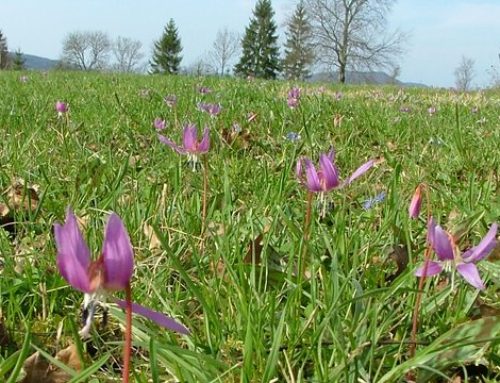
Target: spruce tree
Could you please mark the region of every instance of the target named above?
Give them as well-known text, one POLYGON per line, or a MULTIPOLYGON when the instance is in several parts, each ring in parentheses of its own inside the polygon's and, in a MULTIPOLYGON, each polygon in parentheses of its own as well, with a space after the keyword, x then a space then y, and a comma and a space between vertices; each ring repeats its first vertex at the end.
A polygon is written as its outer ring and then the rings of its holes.
POLYGON ((24 70, 25 68, 25 61, 26 61, 23 54, 19 48, 18 50, 16 50, 15 54, 12 60, 12 69, 15 70, 24 70))
POLYGON ((175 74, 179 72, 179 68, 182 57, 180 54, 182 50, 181 41, 178 35, 178 32, 173 19, 170 19, 164 30, 162 37, 154 44, 154 48, 153 57, 151 62, 152 72, 155 73, 162 73, 175 74))
POLYGON ((287 79, 296 80, 304 80, 310 76, 310 67, 314 59, 314 50, 312 42, 312 28, 310 23, 302 0, 297 5, 294 15, 287 21, 287 27, 285 49, 285 57, 283 61, 283 68, 287 79))
POLYGON ((239 62, 234 68, 235 74, 245 76, 251 75, 258 78, 274 79, 280 71, 279 49, 277 43, 278 37, 276 33, 277 28, 276 24, 273 20, 274 13, 270 0, 259 0, 257 3, 253 12, 253 17, 246 29, 242 42, 242 55, 239 62))
POLYGON ((6 37, 3 34, 1 30, 0 31, 0 69, 5 69, 8 67, 9 61, 9 57, 7 43, 6 37))

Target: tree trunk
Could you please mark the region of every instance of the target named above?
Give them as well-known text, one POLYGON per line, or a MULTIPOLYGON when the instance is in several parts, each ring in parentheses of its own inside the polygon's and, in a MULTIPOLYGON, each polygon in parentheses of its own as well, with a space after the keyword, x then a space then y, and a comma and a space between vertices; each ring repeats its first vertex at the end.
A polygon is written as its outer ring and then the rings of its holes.
POLYGON ((346 64, 344 63, 340 63, 339 70, 338 78, 340 83, 345 84, 346 80, 346 64))

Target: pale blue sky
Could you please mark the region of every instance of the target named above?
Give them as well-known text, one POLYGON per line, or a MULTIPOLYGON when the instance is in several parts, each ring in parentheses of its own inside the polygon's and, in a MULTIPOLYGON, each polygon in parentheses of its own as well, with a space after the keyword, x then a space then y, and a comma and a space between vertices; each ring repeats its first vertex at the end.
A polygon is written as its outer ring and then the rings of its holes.
MULTIPOLYGON (((11 50, 20 48, 23 52, 56 59, 60 56, 62 41, 67 33, 78 30, 100 30, 108 32, 111 37, 123 36, 140 40, 144 46, 144 53, 149 57, 151 53, 153 42, 160 37, 164 27, 170 18, 175 19, 184 48, 182 65, 189 65, 211 48, 218 29, 226 28, 243 33, 251 15, 255 0, 82 0, 0 0, 0 28, 6 36, 11 50)), ((500 69, 500 0, 399 0, 389 17, 390 25, 411 32, 411 37, 406 54, 401 61, 401 80, 419 82, 436 86, 452 86, 454 82, 453 72, 463 54, 476 60, 475 84, 481 86, 486 85, 489 79, 488 71, 493 64, 500 69)), ((272 0, 276 14, 275 19, 280 27, 280 36, 284 34, 283 24, 286 16, 294 10, 294 0, 272 0)))

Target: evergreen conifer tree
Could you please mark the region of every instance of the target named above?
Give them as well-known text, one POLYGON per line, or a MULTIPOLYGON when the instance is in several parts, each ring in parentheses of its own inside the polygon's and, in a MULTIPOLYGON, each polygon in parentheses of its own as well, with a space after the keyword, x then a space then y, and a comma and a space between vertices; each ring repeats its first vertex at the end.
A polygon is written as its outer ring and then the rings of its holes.
POLYGON ((277 43, 278 37, 276 33, 277 28, 276 24, 273 20, 274 13, 270 0, 258 0, 253 13, 253 17, 246 29, 242 42, 242 55, 239 62, 234 68, 235 74, 246 76, 251 75, 259 78, 274 79, 280 71, 279 49, 277 43))
POLYGON ((302 0, 297 5, 296 9, 293 15, 287 22, 287 27, 285 49, 285 57, 283 61, 283 68, 287 79, 298 80, 304 80, 310 76, 310 67, 314 59, 314 50, 312 42, 312 28, 310 23, 302 0))
POLYGON ((0 69, 5 69, 8 67, 9 61, 9 57, 7 43, 6 37, 3 34, 1 30, 0 31, 0 69))
POLYGON ((12 60, 12 69, 15 70, 24 70, 25 68, 25 59, 23 54, 19 48, 18 50, 16 50, 14 57, 12 60))
POLYGON ((170 19, 164 30, 162 37, 154 44, 154 48, 153 57, 151 63, 152 73, 162 73, 175 74, 179 72, 179 68, 182 57, 180 54, 182 50, 181 41, 178 35, 178 32, 173 19, 170 19))

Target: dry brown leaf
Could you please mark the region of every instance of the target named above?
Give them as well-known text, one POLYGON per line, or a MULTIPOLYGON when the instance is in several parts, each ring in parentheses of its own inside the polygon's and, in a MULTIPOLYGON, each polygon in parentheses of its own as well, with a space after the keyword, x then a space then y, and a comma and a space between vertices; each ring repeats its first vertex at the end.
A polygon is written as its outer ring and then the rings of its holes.
POLYGON ((23 370, 25 374, 24 378, 22 379, 21 383, 50 383, 53 381, 48 380, 48 376, 49 364, 46 359, 41 356, 39 352, 36 352, 26 359, 23 364, 23 370))
MULTIPOLYGON (((22 383, 65 383, 71 380, 71 375, 55 366, 51 365, 39 352, 36 352, 26 359, 23 365, 23 370, 25 375, 21 382, 22 383)), ((77 351, 76 346, 72 344, 66 348, 60 351, 56 354, 56 358, 71 368, 77 371, 80 371, 82 367, 77 351)))
POLYGON ((247 253, 243 261, 247 264, 251 264, 254 262, 258 266, 261 262, 261 256, 263 248, 263 241, 264 235, 265 234, 261 233, 255 239, 250 242, 247 248, 247 253))
POLYGON ((39 197, 37 191, 38 187, 34 185, 30 186, 26 185, 23 180, 16 180, 6 191, 5 193, 7 197, 8 205, 12 207, 15 210, 29 210, 34 211, 38 207, 39 201, 39 197))
POLYGON ((335 128, 340 127, 344 118, 344 116, 340 114, 335 114, 333 121, 333 124, 335 128))
POLYGON ((65 364, 69 367, 77 371, 80 371, 82 367, 78 354, 76 346, 77 345, 71 344, 66 348, 61 350, 56 354, 56 358, 65 364))
POLYGON ((148 247, 150 251, 157 249, 161 249, 161 244, 157 236, 152 227, 146 222, 144 222, 143 227, 143 232, 147 239, 148 239, 149 243, 148 247))

